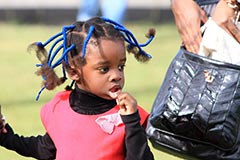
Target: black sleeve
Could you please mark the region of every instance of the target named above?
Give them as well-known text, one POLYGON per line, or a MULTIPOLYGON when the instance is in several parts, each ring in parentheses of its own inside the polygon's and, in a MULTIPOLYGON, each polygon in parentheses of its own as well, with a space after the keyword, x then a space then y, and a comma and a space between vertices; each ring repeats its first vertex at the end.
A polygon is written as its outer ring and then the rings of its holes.
POLYGON ((11 127, 7 124, 5 126, 8 132, 5 134, 0 134, 0 145, 10 150, 12 150, 23 156, 37 158, 35 159, 46 160, 50 160, 55 159, 56 153, 56 148, 50 137, 46 132, 46 134, 42 136, 42 135, 26 137, 15 134, 14 133, 11 127))
POLYGON ((131 115, 121 115, 123 122, 125 125, 125 130, 126 134, 125 141, 126 153, 125 160, 154 160, 153 154, 152 153, 148 145, 146 132, 144 127, 140 125, 140 117, 138 111, 131 115))

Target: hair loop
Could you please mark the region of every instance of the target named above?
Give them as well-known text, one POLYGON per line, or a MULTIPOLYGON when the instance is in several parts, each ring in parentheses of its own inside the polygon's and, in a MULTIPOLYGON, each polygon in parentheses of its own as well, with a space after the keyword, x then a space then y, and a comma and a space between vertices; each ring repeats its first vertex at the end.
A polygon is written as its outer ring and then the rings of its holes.
POLYGON ((68 52, 74 48, 75 46, 73 45, 67 46, 67 32, 75 28, 75 25, 65 26, 62 28, 62 32, 59 33, 49 38, 45 43, 39 42, 34 43, 32 44, 27 48, 29 52, 32 48, 36 53, 36 55, 41 64, 37 64, 36 66, 40 68, 40 69, 36 71, 36 75, 42 76, 43 81, 42 83, 43 87, 42 88, 39 92, 36 98, 36 100, 38 100, 40 96, 40 95, 44 89, 52 90, 56 88, 55 87, 60 85, 65 82, 66 78, 66 75, 65 70, 62 66, 63 77, 59 78, 53 69, 60 65, 64 60, 67 65, 68 63, 68 52), (60 50, 64 50, 61 56, 53 63, 53 62, 60 50), (45 49, 45 46, 53 42, 52 47, 51 45, 50 49, 48 53, 45 49), (60 42, 64 42, 63 43, 59 45, 60 42), (54 48, 58 45, 57 49, 54 48))
POLYGON ((127 48, 127 49, 129 53, 133 53, 136 59, 141 62, 145 62, 149 61, 152 57, 151 55, 145 52, 142 48, 143 47, 147 46, 153 39, 155 35, 155 29, 150 29, 146 37, 149 38, 147 42, 143 44, 139 44, 137 40, 134 35, 133 35, 131 31, 130 31, 122 25, 118 23, 107 18, 102 17, 103 20, 113 25, 115 29, 120 31, 124 37, 125 41, 129 44, 127 48))

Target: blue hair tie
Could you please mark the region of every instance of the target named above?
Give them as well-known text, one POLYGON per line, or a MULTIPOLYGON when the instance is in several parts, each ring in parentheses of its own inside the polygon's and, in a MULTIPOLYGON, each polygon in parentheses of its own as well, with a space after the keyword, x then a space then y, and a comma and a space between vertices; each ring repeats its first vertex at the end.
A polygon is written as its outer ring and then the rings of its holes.
POLYGON ((83 44, 82 53, 82 58, 84 58, 86 53, 86 48, 89 41, 91 37, 94 30, 94 26, 90 26, 87 37, 85 39, 83 44))
POLYGON ((40 97, 41 94, 46 87, 47 86, 43 86, 38 93, 36 97, 36 101, 38 101, 40 97))
POLYGON ((42 48, 45 46, 40 42, 37 42, 36 45, 42 48))
MULTIPOLYGON (((48 53, 48 57, 47 62, 48 67, 53 68, 53 69, 61 64, 62 64, 63 60, 68 66, 68 52, 72 50, 75 46, 73 44, 68 47, 67 46, 67 32, 75 28, 75 25, 71 25, 69 26, 65 26, 62 28, 62 32, 59 33, 49 38, 45 43, 39 42, 36 43, 36 45, 42 48, 43 48, 49 44, 50 43, 54 41, 48 53), (63 52, 61 56, 53 63, 53 61, 56 57, 60 50, 62 50, 63 48, 63 52), (63 44, 60 45, 55 49, 58 43, 62 42, 63 40, 63 44)), ((40 95, 47 86, 47 83, 46 85, 42 87, 38 94, 36 98, 37 102, 40 97, 40 95)), ((66 79, 66 73, 64 67, 62 66, 63 77, 64 76, 66 79)), ((44 64, 38 64, 35 66, 40 67, 44 66, 42 65, 44 64)), ((43 80, 45 80, 45 77, 42 76, 43 80)))
POLYGON ((143 44, 139 44, 137 40, 131 32, 122 25, 110 19, 102 17, 102 21, 103 19, 104 21, 109 23, 113 25, 115 29, 120 31, 123 35, 126 42, 129 43, 130 47, 133 46, 133 47, 137 47, 139 49, 139 53, 143 55, 148 57, 149 59, 153 57, 149 54, 148 54, 141 48, 146 46, 153 40, 154 36, 155 35, 150 35, 150 36, 147 42, 143 44))

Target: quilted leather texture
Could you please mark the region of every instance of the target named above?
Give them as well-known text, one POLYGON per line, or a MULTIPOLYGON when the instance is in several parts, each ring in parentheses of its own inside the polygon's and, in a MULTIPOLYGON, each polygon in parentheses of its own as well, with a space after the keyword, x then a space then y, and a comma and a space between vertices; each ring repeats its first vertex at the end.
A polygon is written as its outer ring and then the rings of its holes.
POLYGON ((240 67, 235 65, 213 60, 206 57, 202 57, 188 52, 185 49, 181 48, 169 67, 158 94, 153 105, 149 120, 152 126, 164 132, 186 139, 214 146, 222 150, 230 150, 236 144, 239 130, 240 114, 240 67))

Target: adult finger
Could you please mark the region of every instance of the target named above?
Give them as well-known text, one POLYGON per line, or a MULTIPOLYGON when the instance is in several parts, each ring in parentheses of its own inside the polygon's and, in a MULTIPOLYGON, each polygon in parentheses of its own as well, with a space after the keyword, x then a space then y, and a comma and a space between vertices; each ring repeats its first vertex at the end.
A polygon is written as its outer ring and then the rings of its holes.
POLYGON ((188 34, 187 35, 183 37, 183 42, 187 50, 193 53, 198 53, 200 45, 202 38, 202 36, 201 31, 199 26, 197 26, 193 29, 194 28, 189 28, 188 34))
POLYGON ((238 42, 240 42, 240 31, 237 27, 232 20, 233 19, 229 19, 227 23, 226 22, 226 27, 227 29, 238 42))

